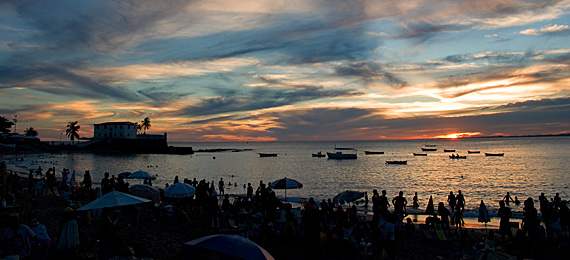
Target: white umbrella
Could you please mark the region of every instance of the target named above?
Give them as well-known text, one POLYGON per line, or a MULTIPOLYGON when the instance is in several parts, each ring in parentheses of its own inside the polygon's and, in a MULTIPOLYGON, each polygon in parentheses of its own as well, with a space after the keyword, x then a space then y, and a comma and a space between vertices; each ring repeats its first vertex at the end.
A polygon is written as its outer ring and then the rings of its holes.
POLYGON ((349 203, 353 202, 363 197, 364 195, 364 193, 363 192, 355 191, 351 191, 347 190, 347 191, 342 192, 337 195, 333 198, 333 201, 340 204, 349 203))
POLYGON ((486 224, 491 221, 488 211, 485 204, 484 203, 482 199, 481 201, 480 207, 479 209, 478 222, 484 222, 485 224, 485 230, 487 229, 486 224))
POLYGON ((216 259, 265 260, 275 260, 265 249, 248 239, 238 235, 226 234, 218 234, 202 237, 185 243, 182 247, 182 253, 183 259, 216 259))
POLYGON ((75 169, 74 169, 69 181, 69 184, 72 188, 75 185, 76 181, 76 174, 75 169))
POLYGON ((86 210, 106 208, 121 206, 137 204, 142 203, 149 202, 150 200, 143 198, 120 192, 116 191, 112 191, 76 210, 86 210))
POLYGON ((192 186, 188 184, 184 183, 174 183, 176 184, 169 185, 164 191, 164 195, 165 197, 174 198, 184 198, 193 196, 196 192, 196 189, 192 186))
POLYGON ((125 178, 129 179, 152 179, 152 180, 156 179, 156 177, 145 171, 139 170, 140 171, 136 171, 130 174, 125 178))
POLYGON ((156 203, 160 202, 160 191, 155 187, 151 186, 147 184, 137 184, 129 187, 129 194, 144 198, 149 199, 156 203))

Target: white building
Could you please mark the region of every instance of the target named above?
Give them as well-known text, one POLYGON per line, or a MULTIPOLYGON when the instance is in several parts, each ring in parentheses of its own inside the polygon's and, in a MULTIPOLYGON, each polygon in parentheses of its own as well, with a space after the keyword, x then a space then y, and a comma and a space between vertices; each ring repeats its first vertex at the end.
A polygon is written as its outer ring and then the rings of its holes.
POLYGON ((116 139, 137 139, 137 127, 135 123, 129 122, 106 122, 108 123, 94 124, 94 139, 109 139, 107 138, 116 139))

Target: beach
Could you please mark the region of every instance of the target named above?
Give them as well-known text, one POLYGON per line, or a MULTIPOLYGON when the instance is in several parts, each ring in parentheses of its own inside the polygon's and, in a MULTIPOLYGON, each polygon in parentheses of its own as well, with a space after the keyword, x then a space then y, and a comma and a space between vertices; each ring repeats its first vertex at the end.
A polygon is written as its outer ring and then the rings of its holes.
MULTIPOLYGON (((150 215, 139 216, 138 210, 133 206, 120 207, 115 227, 119 238, 118 243, 130 249, 120 253, 126 259, 180 259, 182 255, 182 245, 194 239, 213 234, 229 234, 236 233, 229 223, 228 219, 221 215, 219 228, 211 228, 209 220, 203 212, 189 212, 191 223, 185 219, 179 217, 166 219, 150 215)), ((331 241, 321 241, 314 245, 301 235, 296 240, 284 240, 280 238, 267 238, 261 245, 276 259, 378 259, 382 254, 382 243, 374 233, 369 233, 366 242, 371 244, 371 254, 367 256, 358 255, 358 246, 352 247, 348 244, 342 244, 343 251, 337 252, 326 252, 331 248, 327 245, 331 241)), ((423 224, 424 215, 417 215, 415 226, 418 232, 401 237, 396 240, 396 259, 459 259, 476 251, 458 249, 461 233, 449 232, 446 241, 427 237, 420 230, 420 224, 423 224)), ((36 195, 32 194, 23 194, 8 212, 3 209, 3 217, 8 213, 19 213, 22 223, 29 223, 31 203, 33 199, 40 201, 37 210, 37 219, 47 227, 48 233, 53 239, 57 236, 64 209, 70 206, 70 202, 60 197, 49 194, 36 195)), ((94 218, 90 220, 79 213, 79 226, 80 244, 77 248, 77 259, 96 259, 97 253, 96 249, 98 232, 100 227, 100 220, 94 218)), ((482 224, 471 218, 466 218, 466 229, 470 240, 474 246, 486 236, 491 229, 497 232, 496 226, 489 224, 486 230, 481 228, 482 224)), ((535 259, 563 259, 561 252, 555 243, 549 243, 545 240, 531 256, 535 259)), ((25 186, 27 180, 22 174, 21 185, 25 186)), ((2 231, 6 228, 3 224, 2 231)))

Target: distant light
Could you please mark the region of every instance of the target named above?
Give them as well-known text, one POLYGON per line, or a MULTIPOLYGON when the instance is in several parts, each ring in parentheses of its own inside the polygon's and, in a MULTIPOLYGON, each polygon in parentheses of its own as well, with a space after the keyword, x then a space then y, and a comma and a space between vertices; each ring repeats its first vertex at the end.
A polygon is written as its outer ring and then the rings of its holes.
POLYGON ((450 134, 442 135, 435 136, 435 138, 451 139, 464 138, 480 135, 482 134, 479 132, 464 132, 462 133, 454 133, 450 134))

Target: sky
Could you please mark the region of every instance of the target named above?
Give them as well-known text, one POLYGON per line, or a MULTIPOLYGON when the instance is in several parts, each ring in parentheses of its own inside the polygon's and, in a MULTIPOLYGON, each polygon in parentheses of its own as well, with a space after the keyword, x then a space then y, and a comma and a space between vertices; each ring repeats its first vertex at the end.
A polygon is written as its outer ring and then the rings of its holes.
POLYGON ((238 1, 216 0, 109 1, 61 0, 55 1, 1 0, 0 5, 0 115, 11 120, 17 114, 16 132, 33 126, 42 140, 60 140, 68 122, 79 121, 81 137, 93 137, 93 124, 107 122, 140 122, 147 116, 151 121, 150 135, 168 133, 169 141, 283 141, 417 139, 475 136, 554 134, 570 133, 570 0, 555 1, 513 0, 488 1, 458 0, 452 1, 430 0, 373 1, 359 0, 246 0, 238 1))

